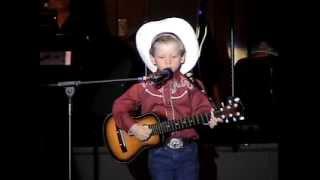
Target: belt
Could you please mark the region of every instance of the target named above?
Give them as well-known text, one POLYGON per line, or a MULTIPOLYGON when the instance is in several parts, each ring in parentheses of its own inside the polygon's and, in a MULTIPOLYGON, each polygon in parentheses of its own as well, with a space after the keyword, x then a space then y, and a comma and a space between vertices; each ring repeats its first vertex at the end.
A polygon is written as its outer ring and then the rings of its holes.
POLYGON ((191 143, 192 141, 191 139, 177 138, 171 138, 166 141, 166 146, 172 149, 180 149, 184 147, 186 145, 191 143))

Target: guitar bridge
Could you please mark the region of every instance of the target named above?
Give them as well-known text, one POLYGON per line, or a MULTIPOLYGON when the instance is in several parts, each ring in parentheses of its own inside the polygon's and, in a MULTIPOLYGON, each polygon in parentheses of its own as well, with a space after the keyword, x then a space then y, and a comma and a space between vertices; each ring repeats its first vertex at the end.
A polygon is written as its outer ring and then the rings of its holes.
POLYGON ((128 150, 127 151, 127 147, 124 137, 124 132, 122 131, 125 131, 119 128, 117 128, 117 134, 119 142, 120 147, 122 151, 123 152, 127 152, 128 150))

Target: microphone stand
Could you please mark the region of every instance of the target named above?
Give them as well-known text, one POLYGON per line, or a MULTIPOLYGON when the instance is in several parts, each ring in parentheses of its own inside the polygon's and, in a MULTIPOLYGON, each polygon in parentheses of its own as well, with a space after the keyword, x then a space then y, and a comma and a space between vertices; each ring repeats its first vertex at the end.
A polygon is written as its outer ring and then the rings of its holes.
MULTIPOLYGON (((146 80, 146 77, 140 77, 136 78, 117 79, 107 80, 87 81, 66 81, 50 84, 46 86, 53 87, 64 87, 66 95, 67 95, 68 99, 68 147, 68 180, 72 180, 71 169, 71 161, 72 153, 71 146, 72 148, 71 139, 71 132, 72 112, 72 107, 73 109, 72 103, 72 99, 75 93, 75 87, 81 85, 96 84, 107 83, 118 82, 135 81, 139 81, 146 80)), ((96 148, 94 152, 95 154, 95 163, 96 161, 96 148)), ((97 173, 95 173, 95 179, 97 179, 97 173)), ((96 162, 95 165, 97 164, 96 162)))

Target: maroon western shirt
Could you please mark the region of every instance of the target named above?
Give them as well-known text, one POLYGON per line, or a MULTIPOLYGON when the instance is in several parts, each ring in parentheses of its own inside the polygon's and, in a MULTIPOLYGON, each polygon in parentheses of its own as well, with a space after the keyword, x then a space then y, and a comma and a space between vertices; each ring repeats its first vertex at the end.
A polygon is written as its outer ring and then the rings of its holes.
MULTIPOLYGON (((169 120, 178 120, 185 117, 189 117, 193 115, 206 112, 210 112, 212 106, 209 101, 207 96, 199 89, 189 82, 189 80, 179 72, 174 74, 173 78, 169 80, 162 86, 157 88, 153 82, 148 81, 135 84, 122 95, 115 100, 113 107, 113 116, 118 127, 128 131, 135 121, 130 114, 137 106, 141 106, 141 112, 143 113, 154 112, 160 116, 165 117, 169 120)), ((198 139, 199 135, 194 128, 190 128, 171 133, 171 137, 178 137, 183 138, 198 139)))

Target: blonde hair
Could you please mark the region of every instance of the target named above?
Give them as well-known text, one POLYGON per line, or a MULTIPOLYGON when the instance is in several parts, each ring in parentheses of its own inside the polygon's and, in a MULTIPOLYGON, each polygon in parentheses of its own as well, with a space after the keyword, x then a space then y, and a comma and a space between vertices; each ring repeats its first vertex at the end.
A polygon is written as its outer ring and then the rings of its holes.
POLYGON ((153 56, 154 56, 155 50, 157 45, 160 44, 171 42, 175 42, 179 45, 178 46, 180 53, 181 56, 184 56, 185 52, 185 48, 184 45, 179 37, 173 33, 167 32, 163 32, 165 33, 161 33, 154 37, 151 44, 151 49, 150 47, 149 53, 153 56))

